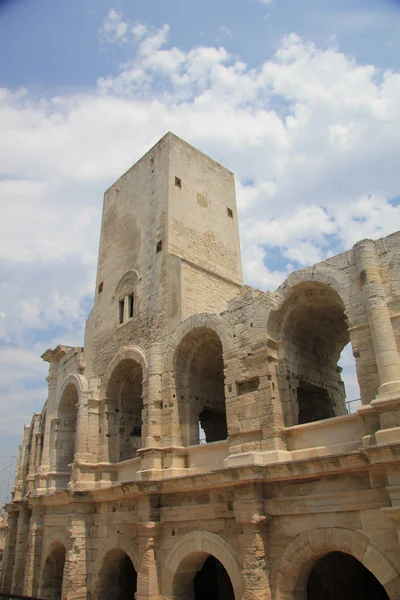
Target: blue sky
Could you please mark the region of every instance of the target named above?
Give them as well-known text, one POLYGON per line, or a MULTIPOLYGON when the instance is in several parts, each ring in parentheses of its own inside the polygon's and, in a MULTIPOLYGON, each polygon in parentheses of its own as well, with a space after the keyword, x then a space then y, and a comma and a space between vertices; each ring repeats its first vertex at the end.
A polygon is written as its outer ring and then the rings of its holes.
MULTIPOLYGON (((276 289, 289 272, 346 250, 361 237, 380 237, 400 228, 400 180, 398 165, 400 129, 400 3, 393 0, 228 0, 193 2, 189 0, 108 1, 0 0, 0 371, 0 459, 16 451, 24 426, 46 401, 46 364, 39 358, 45 349, 61 343, 82 346, 84 321, 90 308, 94 282, 103 191, 169 129, 236 172, 245 282, 263 289, 276 289)), ((349 351, 342 360, 349 399, 358 394, 349 351)))

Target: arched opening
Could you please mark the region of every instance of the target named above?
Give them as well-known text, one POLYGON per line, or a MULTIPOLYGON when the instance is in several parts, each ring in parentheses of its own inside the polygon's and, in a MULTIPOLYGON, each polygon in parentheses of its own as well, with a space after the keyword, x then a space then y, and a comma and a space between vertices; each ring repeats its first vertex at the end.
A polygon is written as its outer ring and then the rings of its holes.
POLYGON ((143 374, 141 365, 133 359, 124 359, 115 368, 110 378, 107 389, 106 406, 106 433, 108 441, 109 462, 119 462, 135 457, 141 445, 142 427, 142 412, 143 408, 142 389, 143 374))
POLYGON ((342 301, 338 294, 330 287, 316 282, 308 282, 297 285, 293 293, 282 309, 280 321, 281 333, 280 338, 281 342, 278 349, 279 363, 279 380, 281 399, 283 404, 286 426, 302 424, 332 417, 347 413, 345 401, 346 393, 341 374, 342 369, 338 364, 341 353, 350 340, 347 322, 342 301))
POLYGON ((235 600, 234 590, 229 576, 222 563, 213 556, 202 552, 195 552, 186 557, 179 567, 173 581, 173 597, 188 600, 235 600))
POLYGON ((78 395, 77 390, 74 384, 68 384, 65 389, 61 398, 58 412, 57 419, 54 425, 54 429, 55 469, 59 472, 64 472, 68 471, 70 465, 74 459, 77 421, 77 415, 78 395))
POLYGON ((390 600, 384 588, 376 578, 364 565, 351 555, 340 552, 331 552, 326 555, 317 561, 308 578, 307 591, 307 600, 390 600))
POLYGON ((346 391, 346 406, 348 413, 355 413, 361 405, 361 397, 360 388, 357 377, 356 364, 351 343, 349 342, 342 350, 338 363, 342 370, 341 375, 346 391))
POLYGON ((43 451, 44 444, 44 440, 46 425, 46 417, 47 411, 45 408, 42 413, 40 418, 38 438, 37 442, 36 451, 36 458, 35 460, 36 470, 41 466, 43 451))
POLYGON ((54 546, 45 563, 43 575, 42 588, 41 596, 46 600, 61 600, 63 583, 63 576, 66 552, 65 547, 59 543, 54 546))
POLYGON ((207 328, 196 328, 186 335, 178 346, 175 359, 175 374, 176 392, 178 401, 180 425, 183 445, 194 445, 200 442, 212 442, 225 440, 228 436, 225 399, 223 351, 222 344, 216 332, 207 328))
POLYGON ((121 550, 116 549, 110 552, 107 556, 103 565, 100 580, 98 594, 98 600, 133 600, 135 594, 137 590, 137 574, 132 562, 128 555, 121 550))

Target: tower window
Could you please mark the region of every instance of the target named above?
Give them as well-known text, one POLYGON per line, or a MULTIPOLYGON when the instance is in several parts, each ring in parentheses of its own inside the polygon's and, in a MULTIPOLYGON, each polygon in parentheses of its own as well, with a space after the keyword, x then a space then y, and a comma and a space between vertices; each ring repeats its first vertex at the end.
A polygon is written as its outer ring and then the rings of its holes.
POLYGON ((104 286, 104 282, 102 282, 98 284, 98 293, 101 293, 103 290, 104 286))
POLYGON ((132 294, 131 293, 128 297, 128 318, 132 318, 133 317, 134 301, 134 295, 132 294))
POLYGON ((162 240, 159 240, 156 245, 156 253, 158 253, 162 251, 162 240))
POLYGON ((119 301, 119 323, 122 324, 124 320, 124 299, 123 299, 119 301))
POLYGON ((228 217, 233 218, 233 209, 232 209, 228 207, 227 206, 227 211, 228 217))
POLYGON ((182 182, 181 178, 180 178, 176 176, 175 177, 175 185, 180 188, 182 187, 182 182))

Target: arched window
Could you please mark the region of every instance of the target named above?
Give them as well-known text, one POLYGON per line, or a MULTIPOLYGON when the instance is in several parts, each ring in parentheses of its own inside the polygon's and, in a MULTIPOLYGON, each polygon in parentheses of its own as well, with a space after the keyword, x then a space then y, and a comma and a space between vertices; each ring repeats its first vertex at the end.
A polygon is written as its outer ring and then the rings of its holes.
POLYGON ((110 462, 119 462, 135 457, 138 450, 141 446, 142 426, 142 412, 143 408, 142 389, 143 374, 141 365, 133 359, 124 359, 115 368, 108 383, 106 398, 106 418, 105 429, 108 442, 108 452, 110 462))
POLYGON ((187 334, 180 343, 177 349, 175 357, 175 375, 176 393, 178 404, 180 425, 183 445, 193 445, 202 442, 212 442, 226 439, 228 435, 225 400, 223 350, 221 342, 215 331, 207 328, 196 328, 187 334))
POLYGON ((350 340, 347 322, 343 304, 338 294, 331 287, 315 282, 306 282, 295 287, 291 296, 282 308, 280 318, 280 343, 278 347, 279 366, 278 367, 280 392, 284 410, 286 426, 301 424, 328 418, 347 413, 345 388, 341 375, 341 368, 338 364, 341 353, 350 340))
POLYGON ((136 291, 137 283, 140 279, 138 273, 132 269, 124 274, 120 280, 116 288, 114 298, 117 302, 116 307, 116 311, 117 325, 120 326, 132 320, 137 310, 137 304, 136 291))

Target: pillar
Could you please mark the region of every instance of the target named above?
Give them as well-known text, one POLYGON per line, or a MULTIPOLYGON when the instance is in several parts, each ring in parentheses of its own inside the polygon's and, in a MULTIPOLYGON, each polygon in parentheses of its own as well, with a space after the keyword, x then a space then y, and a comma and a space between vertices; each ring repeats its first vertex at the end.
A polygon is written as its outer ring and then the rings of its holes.
MULTIPOLYGON (((98 390, 99 384, 98 380, 91 379, 91 383, 95 386, 95 390, 85 391, 81 392, 79 397, 75 452, 74 461, 71 474, 71 481, 68 489, 91 489, 95 484, 97 473, 93 465, 99 462, 99 450, 102 452, 104 448, 99 449, 99 436, 103 440, 103 434, 99 435, 99 429, 100 428, 98 390)), ((108 455, 105 460, 108 460, 108 455)))
POLYGON ((15 550, 17 536, 18 518, 18 512, 14 506, 7 506, 8 518, 8 530, 6 544, 3 557, 2 565, 1 584, 0 588, 3 593, 11 593, 14 566, 15 550))
POLYGON ((145 447, 153 447, 158 444, 161 433, 160 413, 161 394, 162 362, 162 350, 160 346, 156 345, 152 345, 149 352, 149 363, 147 389, 147 429, 145 447))
POLYGON ((148 412, 145 421, 145 438, 144 447, 139 450, 139 454, 141 458, 141 468, 138 474, 138 478, 155 478, 161 476, 161 470, 163 467, 163 461, 162 452, 159 447, 161 434, 161 406, 162 400, 161 391, 162 369, 162 348, 158 345, 154 345, 150 348, 149 355, 148 380, 144 382, 143 391, 144 409, 148 412))
POLYGON ((66 555, 64 571, 62 600, 87 600, 87 578, 88 566, 87 545, 89 538, 89 532, 94 508, 92 504, 83 504, 74 504, 72 507, 73 511, 69 518, 69 524, 68 531, 70 539, 66 555))
POLYGON ((271 596, 266 539, 266 527, 271 517, 264 515, 264 506, 262 484, 249 484, 235 487, 235 500, 234 505, 235 517, 240 529, 239 538, 244 590, 242 600, 270 600, 271 596))
POLYGON ((12 584, 12 593, 16 594, 20 594, 23 592, 25 571, 27 558, 27 549, 29 537, 31 511, 28 507, 24 506, 19 509, 16 538, 14 564, 12 584))
POLYGON ((136 600, 159 600, 159 579, 156 559, 157 549, 160 532, 160 522, 149 521, 144 523, 138 523, 139 543, 139 560, 137 586, 136 600))
POLYGON ((357 243, 354 247, 357 266, 361 279, 364 303, 374 348, 380 383, 379 395, 392 393, 400 391, 400 359, 394 332, 391 321, 390 314, 386 301, 386 295, 381 276, 380 263, 375 244, 372 240, 366 239, 357 243))
POLYGON ((27 558, 24 582, 24 593, 29 596, 39 596, 40 570, 43 548, 43 508, 33 506, 30 522, 30 531, 27 552, 27 558))

